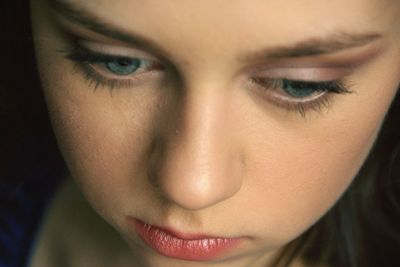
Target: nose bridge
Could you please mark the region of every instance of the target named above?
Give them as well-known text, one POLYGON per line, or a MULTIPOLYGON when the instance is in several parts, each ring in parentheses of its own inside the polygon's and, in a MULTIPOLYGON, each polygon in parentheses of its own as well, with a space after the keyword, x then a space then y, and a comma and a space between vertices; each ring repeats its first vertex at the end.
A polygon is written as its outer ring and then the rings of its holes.
POLYGON ((182 99, 179 115, 173 119, 174 125, 165 138, 163 151, 158 163, 159 167, 155 178, 158 187, 169 201, 186 209, 197 210, 216 204, 234 195, 240 188, 241 183, 238 157, 230 138, 226 99, 222 90, 214 90, 205 87, 186 91, 186 95, 182 99))

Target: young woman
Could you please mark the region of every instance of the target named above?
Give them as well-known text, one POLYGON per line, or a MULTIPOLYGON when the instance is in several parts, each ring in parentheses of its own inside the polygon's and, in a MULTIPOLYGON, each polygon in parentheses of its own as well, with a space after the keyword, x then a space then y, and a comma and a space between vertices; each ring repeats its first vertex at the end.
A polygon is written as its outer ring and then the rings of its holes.
POLYGON ((396 96, 400 81, 400 2, 393 0, 322 1, 314 0, 160 1, 36 0, 29 3, 16 1, 6 9, 3 24, 12 27, 1 32, 6 55, 1 86, 4 122, 2 192, 1 260, 7 266, 53 267, 57 266, 206 267, 327 266, 332 267, 399 266, 397 255, 400 248, 398 188, 399 100, 396 96), (57 153, 48 121, 52 124, 65 167, 57 153))

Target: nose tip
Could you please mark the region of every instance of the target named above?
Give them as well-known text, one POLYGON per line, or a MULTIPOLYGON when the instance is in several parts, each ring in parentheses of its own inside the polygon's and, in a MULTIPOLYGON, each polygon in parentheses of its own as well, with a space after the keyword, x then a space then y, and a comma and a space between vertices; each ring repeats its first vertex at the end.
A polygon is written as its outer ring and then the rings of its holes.
POLYGON ((158 168, 151 168, 152 172, 150 175, 153 183, 167 201, 184 209, 191 210, 200 210, 220 203, 236 194, 240 189, 242 184, 240 166, 240 160, 234 158, 234 154, 227 151, 222 151, 216 147, 209 147, 201 149, 198 147, 188 146, 188 142, 183 141, 176 147, 167 149, 157 157, 157 161, 158 168))

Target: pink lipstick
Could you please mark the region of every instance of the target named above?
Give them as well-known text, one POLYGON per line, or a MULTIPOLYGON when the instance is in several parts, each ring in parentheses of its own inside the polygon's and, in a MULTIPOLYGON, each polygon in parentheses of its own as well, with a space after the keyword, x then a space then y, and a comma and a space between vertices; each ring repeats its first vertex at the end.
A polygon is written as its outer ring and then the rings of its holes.
POLYGON ((201 235, 185 234, 151 225, 138 220, 134 220, 135 229, 137 233, 145 243, 164 256, 185 260, 202 261, 214 259, 233 248, 241 243, 242 238, 232 238, 216 237, 201 235))

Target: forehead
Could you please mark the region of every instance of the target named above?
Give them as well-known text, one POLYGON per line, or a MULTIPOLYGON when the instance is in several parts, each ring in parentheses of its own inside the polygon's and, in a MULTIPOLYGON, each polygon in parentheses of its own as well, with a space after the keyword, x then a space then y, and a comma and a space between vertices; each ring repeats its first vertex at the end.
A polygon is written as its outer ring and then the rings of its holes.
POLYGON ((262 38, 278 43, 290 40, 296 41, 308 36, 319 36, 325 32, 341 30, 371 31, 378 30, 391 24, 391 19, 396 16, 395 8, 391 7, 397 1, 389 0, 334 0, 330 1, 312 0, 207 0, 124 0, 63 0, 79 6, 96 14, 105 21, 126 29, 167 42, 171 39, 178 40, 182 42, 193 40, 199 45, 204 41, 214 40, 217 44, 221 39, 232 44, 239 42, 256 41, 251 38, 262 38))
POLYGON ((211 33, 213 29, 237 30, 248 29, 248 26, 261 27, 266 31, 270 30, 277 31, 277 26, 282 27, 281 31, 292 29, 305 31, 324 29, 333 26, 362 26, 369 22, 376 23, 376 20, 386 20, 391 4, 397 2, 392 0, 334 0, 330 1, 312 0, 204 0, 118 0, 111 1, 105 0, 70 0, 69 2, 78 4, 96 12, 102 16, 123 24, 130 23, 132 27, 145 25, 149 27, 174 26, 178 29, 207 30, 211 33))

